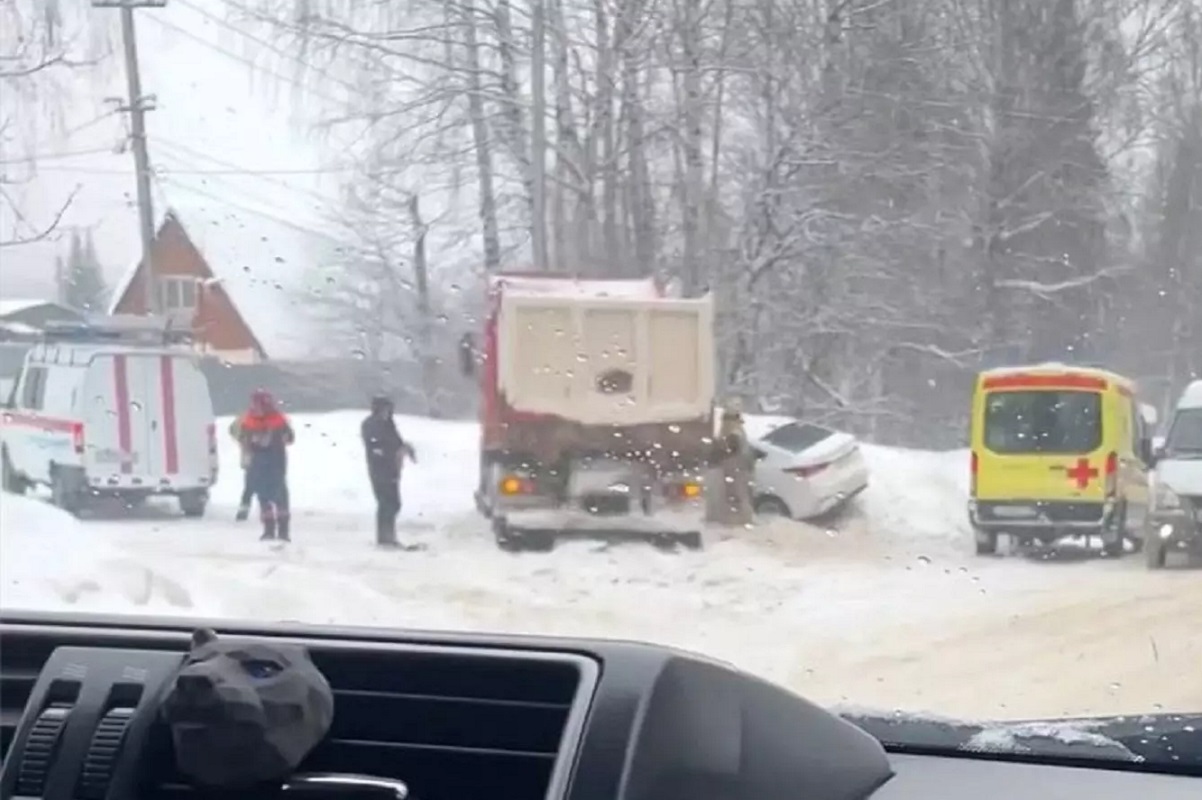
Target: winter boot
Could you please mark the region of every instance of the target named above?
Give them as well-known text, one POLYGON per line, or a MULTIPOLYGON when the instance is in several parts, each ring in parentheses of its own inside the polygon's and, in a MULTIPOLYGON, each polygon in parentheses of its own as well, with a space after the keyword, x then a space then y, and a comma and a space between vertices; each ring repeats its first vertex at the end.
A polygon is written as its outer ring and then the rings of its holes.
POLYGON ((238 522, 243 522, 247 520, 249 516, 250 510, 249 506, 243 506, 238 508, 235 519, 238 522))
POLYGON ((274 541, 277 537, 277 524, 275 519, 271 518, 263 519, 263 532, 260 538, 261 541, 274 541))
POLYGON ((277 529, 277 537, 279 541, 290 542, 290 516, 285 515, 278 520, 277 529))

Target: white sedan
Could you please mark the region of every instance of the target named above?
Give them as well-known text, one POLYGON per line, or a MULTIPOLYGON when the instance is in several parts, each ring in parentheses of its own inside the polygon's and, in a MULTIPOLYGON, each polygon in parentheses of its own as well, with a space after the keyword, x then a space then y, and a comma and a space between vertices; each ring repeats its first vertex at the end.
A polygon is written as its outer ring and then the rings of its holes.
POLYGON ((762 436, 750 439, 750 444, 757 459, 754 472, 754 507, 757 514, 783 516, 795 519, 811 519, 831 512, 865 489, 868 483, 868 469, 857 440, 852 435, 802 421, 790 421, 773 428, 762 436))

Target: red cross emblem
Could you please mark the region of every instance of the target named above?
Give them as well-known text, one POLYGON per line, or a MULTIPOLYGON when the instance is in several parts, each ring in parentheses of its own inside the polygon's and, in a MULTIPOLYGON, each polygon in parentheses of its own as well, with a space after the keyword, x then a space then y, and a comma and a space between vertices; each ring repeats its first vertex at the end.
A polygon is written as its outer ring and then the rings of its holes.
POLYGON ((1099 474, 1099 470, 1091 466, 1087 458, 1080 458, 1073 467, 1066 470, 1066 475, 1071 479, 1075 480, 1079 489, 1083 489, 1087 488, 1092 478, 1096 478, 1099 474))

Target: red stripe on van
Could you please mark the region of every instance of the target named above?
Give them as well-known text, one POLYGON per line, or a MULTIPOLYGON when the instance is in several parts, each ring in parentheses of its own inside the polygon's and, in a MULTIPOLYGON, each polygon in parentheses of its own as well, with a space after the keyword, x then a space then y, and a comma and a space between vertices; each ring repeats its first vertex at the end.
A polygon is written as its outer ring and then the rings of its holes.
POLYGON ((178 474, 179 469, 178 444, 177 438, 175 386, 173 364, 173 359, 169 356, 161 356, 160 361, 160 378, 163 409, 163 420, 165 439, 166 472, 170 475, 178 474))
POLYGON ((1107 387, 1107 380, 1086 375, 1064 374, 1018 374, 985 378, 982 388, 989 390, 1046 389, 1063 389, 1104 391, 1107 387))
POLYGON ((123 355, 114 355, 113 360, 116 410, 118 431, 118 448, 121 454, 121 462, 120 466, 122 474, 130 474, 134 470, 130 455, 132 448, 132 438, 127 363, 127 357, 123 355))

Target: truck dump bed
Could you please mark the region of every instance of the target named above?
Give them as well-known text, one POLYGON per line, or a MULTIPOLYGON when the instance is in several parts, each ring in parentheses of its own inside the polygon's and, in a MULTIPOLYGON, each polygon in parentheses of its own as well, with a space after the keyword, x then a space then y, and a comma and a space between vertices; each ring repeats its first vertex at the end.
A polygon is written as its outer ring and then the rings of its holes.
POLYGON ((583 426, 640 426, 686 422, 710 417, 715 389, 712 297, 686 299, 662 297, 650 281, 552 281, 541 283, 519 279, 505 285, 499 293, 496 322, 497 388, 505 406, 521 415, 546 415, 583 426))

